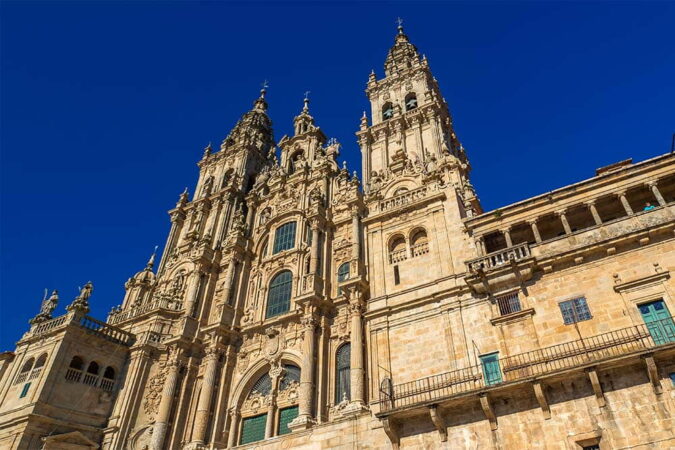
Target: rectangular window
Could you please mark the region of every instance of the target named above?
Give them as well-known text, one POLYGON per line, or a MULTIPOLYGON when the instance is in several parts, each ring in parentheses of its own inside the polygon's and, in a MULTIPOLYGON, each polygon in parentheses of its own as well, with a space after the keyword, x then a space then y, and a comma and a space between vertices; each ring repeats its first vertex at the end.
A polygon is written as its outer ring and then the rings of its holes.
POLYGON ((258 441, 265 439, 265 433, 267 417, 267 413, 262 415, 256 416, 243 419, 241 436, 240 441, 240 445, 258 441))
POLYGON ((398 265, 394 265, 396 266, 393 266, 394 274, 394 281, 395 285, 401 284, 400 283, 400 278, 399 269, 398 265))
POLYGON ((294 248, 295 244, 296 226, 296 222, 290 222, 281 226, 276 230, 273 250, 273 254, 286 250, 294 248))
POLYGON ((517 292, 496 297, 496 299, 499 309, 501 316, 506 315, 514 313, 521 311, 521 306, 517 292))
POLYGON ((31 383, 29 382, 25 384, 24 385, 20 394, 19 398, 25 398, 29 390, 31 383))
POLYGON ((295 406, 286 408, 280 410, 279 415, 279 422, 278 435, 282 435, 287 434, 291 432, 291 428, 288 428, 288 424, 292 422, 298 415, 298 406, 295 406))
POLYGON ((566 325, 591 319, 592 317, 585 298, 581 297, 576 299, 566 301, 559 303, 559 305, 563 318, 564 322, 566 325))
POLYGON ((500 368, 498 356, 498 352, 493 353, 481 356, 480 357, 485 385, 488 386, 496 384, 502 382, 502 376, 500 368))

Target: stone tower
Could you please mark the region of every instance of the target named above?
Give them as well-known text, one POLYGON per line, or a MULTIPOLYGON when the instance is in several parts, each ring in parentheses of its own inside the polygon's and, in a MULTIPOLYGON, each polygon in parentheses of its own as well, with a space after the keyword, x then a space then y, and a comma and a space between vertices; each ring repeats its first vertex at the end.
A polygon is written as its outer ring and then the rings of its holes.
POLYGON ((365 112, 357 136, 361 148, 366 202, 369 212, 366 222, 371 296, 380 296, 462 272, 464 268, 463 261, 473 253, 461 220, 481 212, 481 208, 469 179, 470 166, 464 149, 455 133, 448 106, 431 71, 428 60, 422 57, 399 25, 394 45, 388 52, 384 66, 385 77, 378 80, 374 72, 369 75, 366 92, 370 101, 372 122, 369 126, 365 112), (408 261, 419 256, 432 264, 433 270, 408 261))

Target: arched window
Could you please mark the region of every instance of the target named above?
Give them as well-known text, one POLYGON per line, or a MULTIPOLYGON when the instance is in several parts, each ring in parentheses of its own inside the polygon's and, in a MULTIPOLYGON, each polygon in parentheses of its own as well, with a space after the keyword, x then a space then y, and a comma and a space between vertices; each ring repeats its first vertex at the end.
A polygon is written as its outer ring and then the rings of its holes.
POLYGON ((14 384, 18 384, 22 382, 26 381, 31 370, 32 369, 35 362, 35 359, 31 357, 24 363, 20 371, 15 380, 14 384))
POLYGON ((275 276, 272 280, 269 286, 268 298, 266 314, 267 319, 287 312, 290 308, 290 301, 292 289, 292 275, 290 271, 283 271, 275 276))
MULTIPOLYGON (((303 152, 299 151, 292 155, 290 162, 290 173, 294 173, 300 168, 299 166, 299 162, 302 158, 303 156, 303 152)), ((305 131, 300 131, 303 132, 305 131)))
POLYGON ((342 290, 339 284, 341 282, 349 279, 350 275, 350 265, 347 261, 339 266, 337 273, 338 291, 338 295, 342 295, 342 290))
POLYGON ((405 98, 405 103, 406 111, 409 111, 416 108, 418 105, 416 95, 415 93, 409 93, 405 98))
POLYGON ((20 373, 25 373, 30 371, 33 367, 35 361, 34 358, 29 358, 23 365, 20 373))
POLYGON ((392 239, 390 243, 390 249, 389 247, 390 252, 394 252, 404 250, 406 245, 406 243, 404 237, 399 235, 392 239))
POLYGON ((73 369, 79 370, 83 370, 84 366, 84 363, 81 357, 77 356, 74 356, 71 361, 69 367, 73 369))
POLYGON ((271 379, 268 373, 263 374, 254 384, 251 389, 251 394, 250 395, 254 393, 258 394, 262 396, 266 396, 270 394, 272 388, 271 379))
POLYGON ((100 368, 97 362, 92 361, 89 365, 82 381, 85 384, 91 385, 95 385, 97 381, 100 368))
MULTIPOLYGON (((389 246, 389 258, 390 264, 395 264, 399 262, 407 259, 407 246, 404 236, 399 235, 391 239, 389 246)), ((395 266, 395 272, 399 269, 395 266)))
POLYGON ((279 389, 282 391, 288 388, 294 383, 300 384, 300 368, 294 365, 284 364, 283 366, 284 372, 283 376, 280 381, 279 389))
POLYGON ((47 358, 47 353, 43 353, 36 361, 35 366, 34 364, 34 369, 38 369, 43 367, 45 365, 47 358))
POLYGON ((103 377, 100 383, 100 388, 107 391, 112 391, 114 386, 115 374, 115 369, 109 366, 104 370, 103 377))
POLYGON ((338 404, 344 400, 350 400, 350 343, 345 343, 336 351, 336 367, 335 390, 335 404, 338 404))
POLYGON ((394 109, 393 111, 393 106, 391 102, 388 102, 383 106, 382 111, 382 118, 383 120, 387 120, 393 117, 394 109))
POLYGON ((286 250, 294 248, 295 244, 296 222, 289 222, 277 228, 275 235, 274 243, 273 254, 286 250))
POLYGON ((419 229, 414 231, 411 236, 411 244, 410 251, 411 257, 415 257, 423 255, 429 252, 429 248, 427 235, 425 229, 419 229))

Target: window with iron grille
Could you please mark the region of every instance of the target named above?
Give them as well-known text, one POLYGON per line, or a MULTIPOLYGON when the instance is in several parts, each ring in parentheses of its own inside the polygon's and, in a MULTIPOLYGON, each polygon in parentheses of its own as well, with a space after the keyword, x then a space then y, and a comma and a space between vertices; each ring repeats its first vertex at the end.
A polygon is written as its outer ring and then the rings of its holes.
POLYGON ((292 275, 290 271, 284 271, 275 276, 271 282, 269 288, 266 315, 267 318, 273 317, 287 312, 290 308, 290 303, 292 287, 292 275))
POLYGON ((283 391, 290 387, 292 383, 300 384, 300 375, 301 373, 300 368, 294 365, 290 365, 284 364, 283 367, 284 371, 283 376, 280 381, 279 387, 280 391, 283 391))
POLYGON ((295 244, 296 222, 290 222, 281 226, 276 230, 274 243, 273 254, 286 250, 294 248, 295 244))
POLYGON ((563 318, 565 324, 570 324, 591 319, 592 317, 585 298, 583 296, 578 298, 562 302, 559 305, 563 318))
POLYGON ((501 315, 505 315, 515 313, 521 311, 521 306, 517 291, 513 293, 507 294, 496 297, 496 301, 498 305, 499 309, 501 315))
POLYGON ((335 404, 338 404, 345 399, 350 400, 350 344, 346 343, 341 346, 336 353, 336 373, 335 396, 335 404))

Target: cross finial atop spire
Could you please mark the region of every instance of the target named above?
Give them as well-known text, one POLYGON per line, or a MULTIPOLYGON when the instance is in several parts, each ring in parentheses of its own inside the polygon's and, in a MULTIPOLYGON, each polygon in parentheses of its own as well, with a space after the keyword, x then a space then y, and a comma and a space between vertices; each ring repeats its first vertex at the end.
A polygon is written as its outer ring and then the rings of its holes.
POLYGON ((156 255, 158 247, 157 245, 156 245, 150 258, 147 263, 147 266, 145 266, 149 269, 152 269, 154 265, 156 255))
POLYGON ((396 21, 398 25, 398 30, 401 35, 403 32, 403 21, 399 16, 396 21))
POLYGON ((309 95, 311 91, 307 90, 304 94, 304 101, 303 99, 304 104, 303 111, 306 112, 308 111, 309 97, 309 95))

